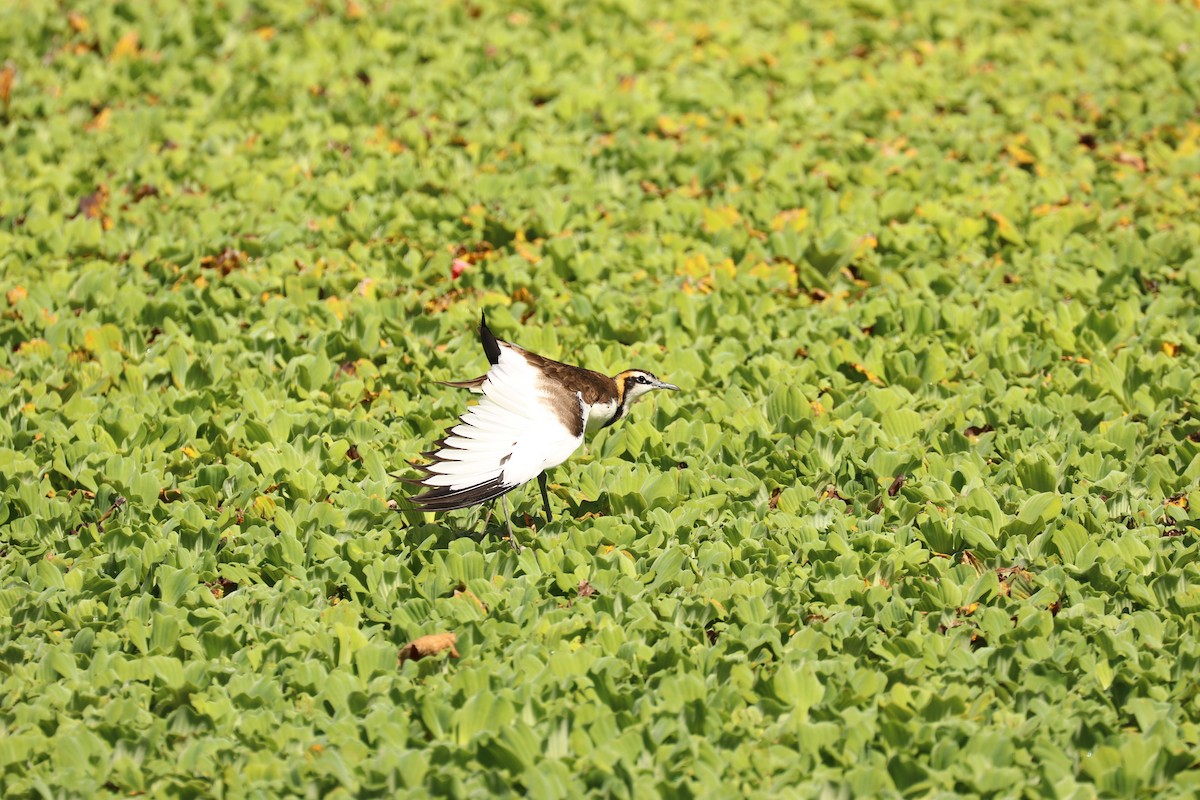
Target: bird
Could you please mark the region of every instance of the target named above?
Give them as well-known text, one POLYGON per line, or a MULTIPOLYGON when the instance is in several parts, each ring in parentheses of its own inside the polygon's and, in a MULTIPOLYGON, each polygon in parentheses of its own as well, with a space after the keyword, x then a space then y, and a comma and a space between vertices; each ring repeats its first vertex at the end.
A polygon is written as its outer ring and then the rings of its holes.
POLYGON ((459 509, 503 498, 510 543, 519 551, 508 514, 507 493, 536 478, 539 482, 547 524, 552 520, 545 472, 565 462, 583 443, 585 435, 609 426, 628 415, 632 406, 654 390, 680 390, 643 369, 628 369, 613 376, 556 361, 495 337, 487 325, 485 311, 480 317, 479 338, 490 366, 485 375, 466 381, 439 381, 443 384, 482 395, 422 456, 431 463, 416 465, 424 477, 406 480, 427 490, 408 499, 421 510, 438 512, 459 509))

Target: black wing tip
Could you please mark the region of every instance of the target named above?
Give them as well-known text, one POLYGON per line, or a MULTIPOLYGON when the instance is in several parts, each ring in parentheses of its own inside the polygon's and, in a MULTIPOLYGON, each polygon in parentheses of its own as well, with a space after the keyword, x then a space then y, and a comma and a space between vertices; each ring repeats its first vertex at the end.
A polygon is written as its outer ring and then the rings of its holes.
POLYGON ((481 319, 479 331, 480 339, 486 355, 490 364, 494 365, 498 363, 500 356, 500 349, 498 341, 494 335, 487 326, 486 321, 486 313, 481 310, 481 319))

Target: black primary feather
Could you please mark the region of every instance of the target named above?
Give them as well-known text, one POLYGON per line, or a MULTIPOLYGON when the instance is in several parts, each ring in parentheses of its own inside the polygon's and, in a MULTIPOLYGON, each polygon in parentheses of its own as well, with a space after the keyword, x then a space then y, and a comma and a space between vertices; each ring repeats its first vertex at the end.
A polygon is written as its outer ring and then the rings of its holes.
MULTIPOLYGON (((449 487, 436 487, 420 495, 410 497, 410 501, 425 511, 443 511, 464 508, 498 498, 517 487, 504 484, 502 477, 498 476, 482 484, 461 489, 453 489, 449 487)), ((419 481, 408 480, 408 482, 421 485, 419 481)))
POLYGON ((479 330, 481 343, 490 364, 494 365, 498 363, 501 352, 499 344, 496 338, 488 328, 486 324, 486 317, 485 313, 481 312, 481 321, 479 330))

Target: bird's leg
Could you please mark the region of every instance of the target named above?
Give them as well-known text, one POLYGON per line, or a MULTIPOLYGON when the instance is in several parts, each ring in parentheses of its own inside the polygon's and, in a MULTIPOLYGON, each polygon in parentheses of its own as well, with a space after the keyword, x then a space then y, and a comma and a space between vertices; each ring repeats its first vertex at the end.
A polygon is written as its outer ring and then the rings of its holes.
POLYGON ((544 505, 546 520, 548 525, 552 520, 552 516, 548 498, 547 481, 545 470, 538 475, 538 480, 544 505))
POLYGON ((515 537, 511 524, 511 520, 507 500, 507 493, 502 498, 504 509, 504 515, 507 528, 510 539, 510 543, 516 552, 520 553, 522 549, 515 537))

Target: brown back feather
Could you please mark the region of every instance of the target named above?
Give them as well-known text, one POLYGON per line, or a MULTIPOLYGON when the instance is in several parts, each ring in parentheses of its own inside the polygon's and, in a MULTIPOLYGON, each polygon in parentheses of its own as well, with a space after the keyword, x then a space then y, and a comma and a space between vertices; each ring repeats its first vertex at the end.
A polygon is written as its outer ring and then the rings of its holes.
POLYGON ((519 351, 531 365, 545 373, 548 378, 561 384, 572 396, 577 392, 581 394, 585 403, 592 404, 619 396, 617 384, 611 377, 589 369, 567 364, 550 359, 506 342, 510 346, 519 351))

